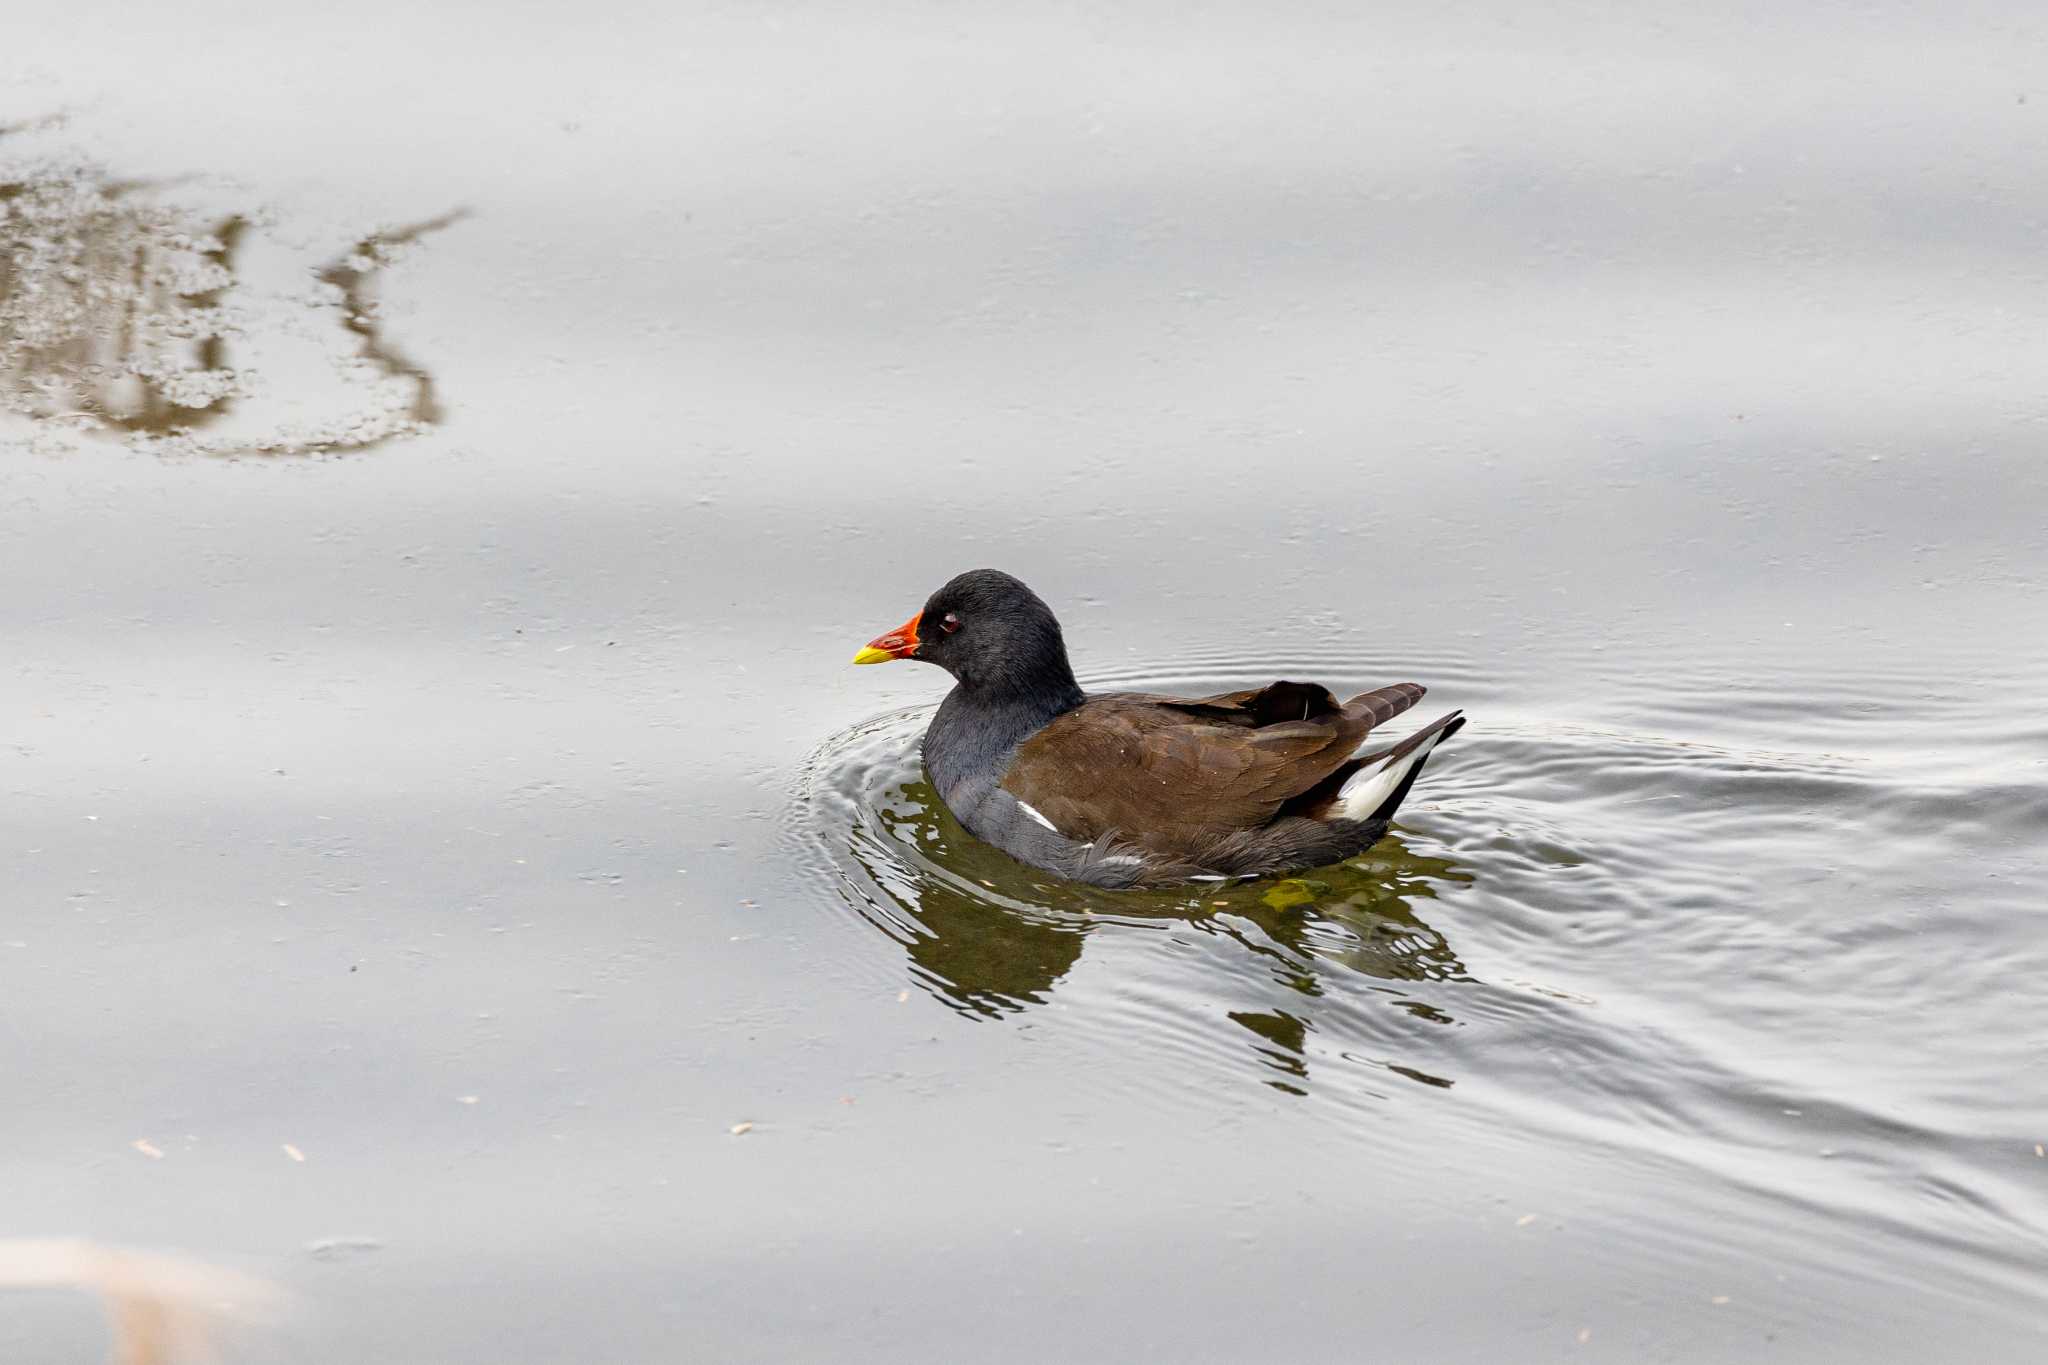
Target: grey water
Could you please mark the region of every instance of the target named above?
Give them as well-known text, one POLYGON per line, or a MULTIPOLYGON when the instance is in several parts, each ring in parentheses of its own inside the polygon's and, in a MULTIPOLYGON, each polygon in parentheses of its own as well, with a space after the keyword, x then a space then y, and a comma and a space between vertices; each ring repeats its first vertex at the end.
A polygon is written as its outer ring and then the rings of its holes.
MULTIPOLYGON (((2023 5, 1271 7, 108 5, 13 10, 0 63, 0 309, 0 1238, 70 1236, 184 1254, 280 1284, 296 1311, 231 1340, 232 1359, 324 1362, 911 1360, 2036 1360, 2048 1335, 2048 441, 2044 21, 2023 5), (1347 691, 1412 679, 1472 723, 1435 757, 1391 838, 1350 864, 1212 892, 1117 894, 1058 885, 968 840, 920 781, 915 746, 942 675, 847 661, 954 572, 986 563, 1023 576, 1059 611, 1084 685, 1209 691, 1289 676, 1347 691)), ((0 1359, 94 1360, 106 1331, 83 1296, 0 1289, 0 1359)))

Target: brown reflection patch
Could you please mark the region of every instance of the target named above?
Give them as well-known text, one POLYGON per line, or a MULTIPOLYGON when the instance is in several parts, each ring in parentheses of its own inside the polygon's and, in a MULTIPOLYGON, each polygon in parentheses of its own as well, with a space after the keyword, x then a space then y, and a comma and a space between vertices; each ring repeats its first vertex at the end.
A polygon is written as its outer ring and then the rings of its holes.
POLYGON ((57 162, 0 172, 0 405, 35 421, 43 436, 92 432, 126 438, 133 445, 215 454, 306 454, 364 450, 422 432, 446 416, 434 377, 387 335, 378 310, 382 278, 404 249, 464 216, 460 211, 359 238, 347 251, 309 270, 322 288, 317 298, 264 296, 244 277, 243 256, 261 220, 244 212, 206 218, 155 197, 163 182, 116 181, 88 167, 57 162), (339 351, 329 366, 272 379, 258 374, 297 331, 308 307, 339 330, 312 344, 339 351), (297 404, 325 412, 308 425, 286 416, 297 404))
POLYGON ((318 274, 320 281, 341 291, 342 325, 361 339, 359 354, 387 375, 411 383, 414 393, 407 409, 407 419, 418 426, 436 425, 444 418, 432 374, 406 356, 386 335, 375 320, 379 278, 399 250, 466 217, 468 211, 460 209, 403 228, 373 235, 360 241, 351 252, 327 265, 318 274))

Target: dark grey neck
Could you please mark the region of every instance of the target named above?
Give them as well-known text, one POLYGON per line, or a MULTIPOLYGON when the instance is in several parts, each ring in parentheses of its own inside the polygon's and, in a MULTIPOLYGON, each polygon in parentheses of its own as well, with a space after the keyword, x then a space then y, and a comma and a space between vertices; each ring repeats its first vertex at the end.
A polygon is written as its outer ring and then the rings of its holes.
POLYGON ((956 814, 978 803, 1000 780, 1018 746, 1058 716, 1082 703, 1083 694, 1068 672, 1064 685, 1025 692, 1007 691, 992 695, 961 682, 948 694, 927 730, 922 747, 925 765, 938 794, 956 814))

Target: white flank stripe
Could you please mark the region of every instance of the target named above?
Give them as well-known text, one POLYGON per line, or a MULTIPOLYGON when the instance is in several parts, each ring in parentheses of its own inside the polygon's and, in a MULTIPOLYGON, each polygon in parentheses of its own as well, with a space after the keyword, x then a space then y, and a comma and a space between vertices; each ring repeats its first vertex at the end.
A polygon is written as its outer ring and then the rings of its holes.
POLYGON ((1428 755, 1440 738, 1441 734, 1432 737, 1414 751, 1398 760, 1391 760, 1378 769, 1360 772, 1347 781, 1339 791, 1339 807, 1344 817, 1357 820, 1366 819, 1392 794, 1413 767, 1428 755))
POLYGON ((1049 830, 1058 833, 1057 827, 1044 815, 1028 803, 1019 800, 1018 804, 1027 815, 1049 830))

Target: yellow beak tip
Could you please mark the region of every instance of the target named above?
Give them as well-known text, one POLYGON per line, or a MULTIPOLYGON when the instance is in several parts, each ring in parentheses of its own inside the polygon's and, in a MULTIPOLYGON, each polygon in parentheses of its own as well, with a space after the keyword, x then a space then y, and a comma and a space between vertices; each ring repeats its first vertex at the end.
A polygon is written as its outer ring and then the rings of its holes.
POLYGON ((896 656, 888 651, 870 646, 862 649, 854 656, 852 662, 857 665, 873 664, 892 661, 896 656))

